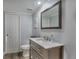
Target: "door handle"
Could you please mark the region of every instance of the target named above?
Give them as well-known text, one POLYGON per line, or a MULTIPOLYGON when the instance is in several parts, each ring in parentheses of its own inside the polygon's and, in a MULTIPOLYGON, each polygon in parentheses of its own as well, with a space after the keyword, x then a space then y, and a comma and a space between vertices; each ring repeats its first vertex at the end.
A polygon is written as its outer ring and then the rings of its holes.
POLYGON ((8 36, 8 35, 9 34, 5 35, 8 36))

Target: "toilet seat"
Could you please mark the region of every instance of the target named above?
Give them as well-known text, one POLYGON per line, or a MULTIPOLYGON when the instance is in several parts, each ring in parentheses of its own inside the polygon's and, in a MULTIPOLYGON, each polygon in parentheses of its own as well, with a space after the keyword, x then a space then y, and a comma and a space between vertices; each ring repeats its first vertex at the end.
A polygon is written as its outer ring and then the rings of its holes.
POLYGON ((24 49, 29 49, 29 45, 22 45, 21 48, 24 49))

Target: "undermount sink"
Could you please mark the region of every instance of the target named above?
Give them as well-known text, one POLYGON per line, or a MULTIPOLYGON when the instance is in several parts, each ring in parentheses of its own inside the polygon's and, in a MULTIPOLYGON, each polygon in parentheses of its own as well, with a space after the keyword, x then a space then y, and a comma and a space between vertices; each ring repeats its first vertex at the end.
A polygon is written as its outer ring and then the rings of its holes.
POLYGON ((35 40, 38 41, 44 41, 42 42, 46 41, 44 42, 49 42, 49 40, 45 40, 44 38, 39 38, 35 40))
POLYGON ((43 41, 43 39, 38 39, 35 41, 43 41))
POLYGON ((42 44, 48 45, 52 43, 51 41, 47 40, 46 40, 43 38, 39 39, 37 39, 35 40, 39 42, 40 43, 44 43, 42 44))

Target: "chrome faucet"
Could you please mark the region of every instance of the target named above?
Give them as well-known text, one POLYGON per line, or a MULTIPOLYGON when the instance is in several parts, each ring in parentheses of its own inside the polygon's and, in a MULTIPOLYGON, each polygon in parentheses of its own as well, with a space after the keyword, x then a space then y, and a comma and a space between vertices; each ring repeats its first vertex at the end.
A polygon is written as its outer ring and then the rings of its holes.
POLYGON ((44 36, 43 38, 47 41, 51 41, 51 38, 48 36, 44 36))
POLYGON ((44 36, 43 38, 48 41, 48 36, 44 36))

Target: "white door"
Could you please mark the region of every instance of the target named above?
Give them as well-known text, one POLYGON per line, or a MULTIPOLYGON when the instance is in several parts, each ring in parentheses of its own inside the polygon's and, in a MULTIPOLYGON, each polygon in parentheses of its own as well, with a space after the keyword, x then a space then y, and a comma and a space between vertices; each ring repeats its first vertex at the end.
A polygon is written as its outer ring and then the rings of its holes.
POLYGON ((5 53, 14 53, 19 51, 19 17, 15 15, 9 14, 5 14, 5 53))

